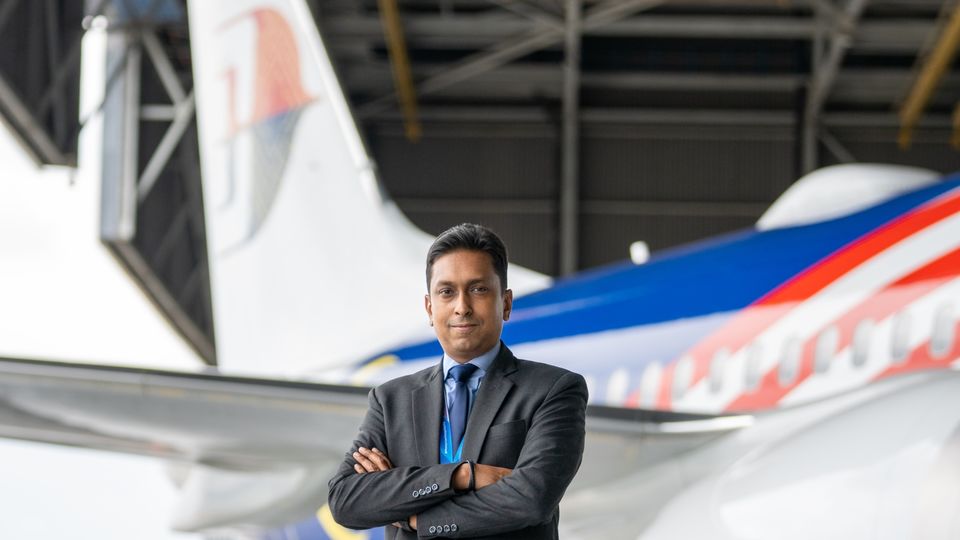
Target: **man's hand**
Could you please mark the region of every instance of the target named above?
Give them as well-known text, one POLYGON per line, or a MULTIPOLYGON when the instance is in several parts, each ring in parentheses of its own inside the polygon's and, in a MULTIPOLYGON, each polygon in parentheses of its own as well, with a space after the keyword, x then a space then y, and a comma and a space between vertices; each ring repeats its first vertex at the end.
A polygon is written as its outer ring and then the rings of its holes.
MULTIPOLYGON (((474 466, 474 489, 480 489, 492 485, 502 478, 511 474, 512 469, 476 463, 474 466)), ((465 463, 456 469, 453 480, 453 486, 456 491, 464 491, 469 488, 470 478, 470 471, 469 464, 465 463)))
MULTIPOLYGON (((369 473, 389 470, 394 467, 389 459, 383 452, 376 448, 368 449, 364 447, 360 447, 357 452, 353 452, 353 457, 357 462, 354 466, 355 471, 359 474, 369 473)), ((412 529, 416 530, 416 515, 409 517, 408 523, 412 529)), ((404 528, 400 522, 394 522, 392 525, 398 528, 404 528)))
POLYGON ((383 452, 376 448, 368 449, 364 447, 360 447, 357 452, 353 452, 353 457, 357 462, 354 466, 355 471, 360 474, 390 470, 393 466, 389 459, 383 452))
POLYGON ((494 484, 504 477, 508 476, 512 473, 512 469, 507 468, 481 464, 477 463, 474 471, 475 479, 475 489, 480 489, 494 484))

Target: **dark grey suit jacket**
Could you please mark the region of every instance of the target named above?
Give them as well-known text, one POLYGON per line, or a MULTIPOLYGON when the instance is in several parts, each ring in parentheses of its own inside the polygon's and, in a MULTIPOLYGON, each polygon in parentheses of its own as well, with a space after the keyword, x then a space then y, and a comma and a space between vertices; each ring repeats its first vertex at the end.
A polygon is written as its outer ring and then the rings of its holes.
POLYGON ((388 382, 370 391, 368 411, 355 442, 329 484, 329 504, 335 520, 343 526, 359 529, 385 525, 387 539, 411 539, 419 537, 557 539, 560 499, 579 467, 584 446, 587 391, 583 376, 561 368, 516 358, 503 344, 481 384, 465 431, 462 458, 484 464, 512 468, 514 472, 493 485, 466 494, 456 494, 451 485, 451 476, 458 464, 439 464, 439 438, 444 400, 441 364, 388 382), (360 446, 384 450, 395 467, 388 471, 360 475, 354 471, 352 453, 360 446), (395 521, 405 522, 410 515, 418 515, 418 531, 406 531, 388 524, 395 521))

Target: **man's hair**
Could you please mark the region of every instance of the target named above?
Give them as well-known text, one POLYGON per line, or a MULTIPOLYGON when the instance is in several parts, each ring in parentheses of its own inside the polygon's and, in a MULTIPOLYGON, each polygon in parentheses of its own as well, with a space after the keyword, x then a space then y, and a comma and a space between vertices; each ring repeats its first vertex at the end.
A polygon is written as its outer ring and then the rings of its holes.
POLYGON ((429 292, 432 275, 432 268, 435 261, 442 256, 457 250, 479 251, 489 255, 495 272, 499 278, 502 292, 507 289, 507 275, 508 259, 506 247, 500 238, 491 230, 481 225, 469 223, 463 223, 450 228, 439 235, 428 250, 426 265, 426 272, 427 288, 429 292))

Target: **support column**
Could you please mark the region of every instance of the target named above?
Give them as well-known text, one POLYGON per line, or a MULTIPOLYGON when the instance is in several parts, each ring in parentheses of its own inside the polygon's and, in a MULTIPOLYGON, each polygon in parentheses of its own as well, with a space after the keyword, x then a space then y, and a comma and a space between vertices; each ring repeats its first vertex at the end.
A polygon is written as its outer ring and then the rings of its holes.
POLYGON ((562 129, 560 213, 560 274, 565 275, 573 273, 578 269, 579 225, 579 111, 581 35, 581 0, 566 0, 566 23, 562 129))

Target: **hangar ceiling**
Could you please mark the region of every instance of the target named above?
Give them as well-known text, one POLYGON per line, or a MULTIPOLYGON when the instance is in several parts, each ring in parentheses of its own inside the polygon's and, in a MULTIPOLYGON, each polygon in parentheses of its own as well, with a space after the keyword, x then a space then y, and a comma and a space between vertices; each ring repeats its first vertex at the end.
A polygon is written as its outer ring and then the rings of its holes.
POLYGON ((838 162, 881 161, 920 165, 947 172, 960 167, 957 153, 949 146, 960 75, 942 69, 907 145, 896 144, 901 133, 900 111, 939 45, 957 4, 953 0, 345 0, 313 0, 314 13, 388 189, 415 223, 434 233, 464 218, 487 222, 503 231, 520 262, 555 275, 624 258, 630 241, 643 239, 655 250, 752 224, 770 202, 804 171, 838 162), (391 45, 391 29, 402 32, 403 43, 391 45), (393 8, 396 18, 382 16, 393 8))
MULTIPOLYGON (((713 0, 583 1, 580 77, 583 108, 588 120, 595 109, 670 107, 681 111, 713 108, 764 111, 794 109, 793 93, 809 84, 812 74, 825 89, 824 108, 848 111, 891 111, 911 84, 912 65, 933 36, 943 0, 713 0), (764 97, 746 102, 734 98, 744 92, 764 97), (813 48, 823 47, 821 62, 812 62, 813 48), (841 48, 839 62, 832 57, 834 44, 841 48), (822 72, 832 66, 835 76, 822 72)), ((542 109, 542 100, 562 98, 567 3, 555 0, 399 0, 398 4, 419 102, 428 118, 443 118, 445 105, 514 106, 501 112, 523 114, 522 107, 542 109)), ((394 104, 390 61, 376 1, 319 0, 318 17, 327 44, 340 63, 343 81, 364 119, 388 117, 394 104)))

